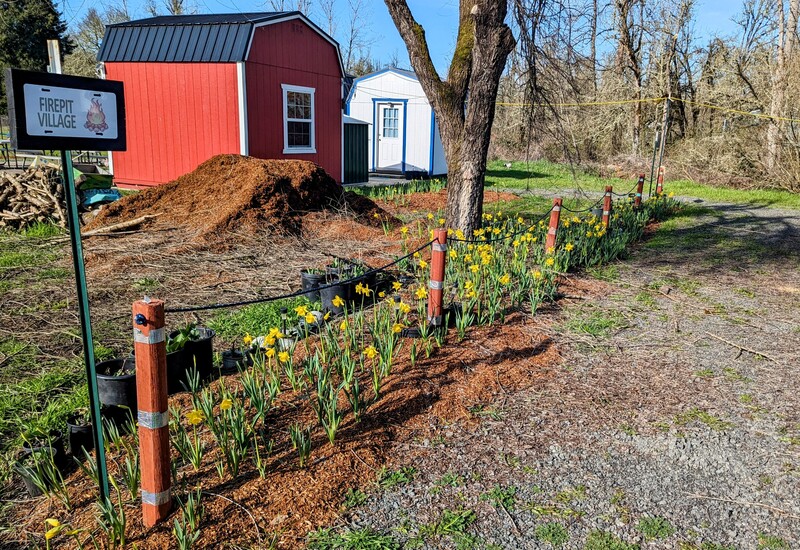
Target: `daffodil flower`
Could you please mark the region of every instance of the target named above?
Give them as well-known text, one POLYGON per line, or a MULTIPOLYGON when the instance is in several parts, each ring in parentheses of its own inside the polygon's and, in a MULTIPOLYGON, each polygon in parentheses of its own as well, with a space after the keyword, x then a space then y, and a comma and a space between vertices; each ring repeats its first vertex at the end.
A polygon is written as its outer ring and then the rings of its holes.
POLYGON ((554 264, 555 263, 554 258, 550 257, 545 260, 545 264, 549 267, 552 267, 554 264))
POLYGON ((373 359, 379 354, 374 346, 370 345, 370 346, 366 347, 363 352, 365 356, 369 359, 373 359))
POLYGON ((308 310, 306 306, 301 305, 293 309, 297 313, 298 317, 304 317, 308 312, 308 310))
POLYGON ((288 352, 284 351, 281 351, 278 355, 279 362, 280 361, 284 363, 289 361, 289 356, 288 352))
POLYGON ((403 325, 399 323, 395 323, 393 326, 392 331, 393 333, 398 334, 402 331, 404 327, 403 325))
POLYGON ((421 288, 418 288, 415 294, 417 298, 421 300, 426 298, 427 296, 427 290, 423 287, 419 287, 421 288))
POLYGON ((511 279, 511 278, 509 274, 504 274, 503 276, 499 278, 499 282, 503 285, 508 285, 511 279))
POLYGON ((316 318, 313 313, 309 312, 305 314, 305 322, 310 325, 316 323, 316 318))
POLYGON ((398 291, 402 288, 402 284, 400 282, 396 281, 392 283, 392 287, 394 291, 398 291))
POLYGON ((340 296, 336 295, 332 301, 332 305, 335 307, 341 307, 343 306, 345 302, 344 301, 340 296))
POLYGON ((274 347, 270 347, 266 350, 266 354, 268 358, 274 358, 276 354, 275 348, 274 347))
POLYGON ((574 249, 574 245, 571 243, 567 243, 565 246, 565 250, 568 252, 570 252, 574 249))
POLYGON ((185 418, 189 424, 195 426, 203 422, 204 418, 203 414, 200 410, 194 409, 186 413, 185 418))
POLYGON ((253 337, 248 333, 247 332, 243 339, 243 341, 244 345, 248 347, 252 344, 253 340, 253 337))
POLYGON ((419 262, 419 266, 421 269, 425 269, 428 267, 428 263, 424 260, 420 260, 419 262))
POLYGON ((445 218, 439 218, 438 221, 439 225, 441 225, 443 226, 446 222, 445 218))
POLYGON ((225 411, 227 411, 231 409, 233 404, 232 400, 228 398, 224 398, 220 404, 220 410, 225 411))

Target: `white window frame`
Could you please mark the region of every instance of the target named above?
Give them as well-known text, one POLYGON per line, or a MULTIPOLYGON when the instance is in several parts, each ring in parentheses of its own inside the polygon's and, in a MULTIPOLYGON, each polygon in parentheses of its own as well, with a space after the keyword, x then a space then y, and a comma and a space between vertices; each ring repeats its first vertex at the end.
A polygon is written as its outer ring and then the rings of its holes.
POLYGON ((315 88, 282 84, 283 108, 283 112, 282 116, 283 120, 284 140, 284 154, 316 154, 315 129, 315 88), (310 147, 300 147, 296 146, 290 147, 288 143, 288 124, 290 121, 299 122, 308 122, 308 119, 288 119, 288 92, 293 92, 310 94, 311 98, 310 144, 310 147))

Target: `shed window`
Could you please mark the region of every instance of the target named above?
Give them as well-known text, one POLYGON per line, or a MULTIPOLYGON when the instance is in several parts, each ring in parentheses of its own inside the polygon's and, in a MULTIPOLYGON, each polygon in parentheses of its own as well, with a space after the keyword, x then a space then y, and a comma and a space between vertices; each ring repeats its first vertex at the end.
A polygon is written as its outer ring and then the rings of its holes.
POLYGON ((392 138, 397 138, 399 130, 399 109, 390 107, 391 108, 384 108, 383 113, 383 137, 392 138))
POLYGON ((284 154, 309 153, 316 153, 315 145, 314 88, 309 88, 282 84, 283 95, 284 145, 284 154))

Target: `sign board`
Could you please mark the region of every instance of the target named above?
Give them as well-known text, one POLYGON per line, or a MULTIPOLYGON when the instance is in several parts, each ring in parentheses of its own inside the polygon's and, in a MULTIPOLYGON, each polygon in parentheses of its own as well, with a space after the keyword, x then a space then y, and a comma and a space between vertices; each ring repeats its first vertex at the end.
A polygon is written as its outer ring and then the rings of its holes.
POLYGON ((122 82, 12 69, 6 71, 6 83, 12 147, 16 149, 55 150, 126 150, 125 112, 122 82))

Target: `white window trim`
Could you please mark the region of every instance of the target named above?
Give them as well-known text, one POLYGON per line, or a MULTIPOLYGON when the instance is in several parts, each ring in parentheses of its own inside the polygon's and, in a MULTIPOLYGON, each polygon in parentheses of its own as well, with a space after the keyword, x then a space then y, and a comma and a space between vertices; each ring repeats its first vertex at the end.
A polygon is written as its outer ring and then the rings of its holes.
MULTIPOLYGON (((283 118, 284 147, 283 154, 316 154, 315 127, 315 88, 306 87, 282 84, 283 108, 282 118, 283 118), (311 112, 310 147, 289 147, 288 142, 288 123, 290 120, 287 116, 288 112, 288 92, 306 93, 311 95, 311 112)), ((304 119, 292 119, 290 121, 304 122, 308 121, 304 119)))

